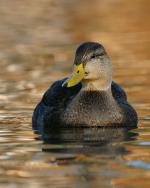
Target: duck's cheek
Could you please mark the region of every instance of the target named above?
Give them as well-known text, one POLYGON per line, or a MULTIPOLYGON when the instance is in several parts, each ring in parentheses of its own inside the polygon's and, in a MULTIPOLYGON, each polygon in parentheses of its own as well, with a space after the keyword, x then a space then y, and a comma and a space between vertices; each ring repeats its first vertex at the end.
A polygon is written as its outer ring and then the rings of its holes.
POLYGON ((87 63, 85 67, 85 74, 84 78, 87 79, 96 79, 100 78, 100 72, 101 72, 99 64, 92 62, 94 63, 90 62, 92 63, 87 63))

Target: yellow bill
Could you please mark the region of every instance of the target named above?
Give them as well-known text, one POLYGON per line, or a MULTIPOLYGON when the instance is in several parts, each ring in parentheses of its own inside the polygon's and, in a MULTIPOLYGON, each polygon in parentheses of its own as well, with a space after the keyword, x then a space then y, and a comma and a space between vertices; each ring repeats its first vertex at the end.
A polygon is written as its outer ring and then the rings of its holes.
POLYGON ((74 86, 80 82, 83 78, 85 73, 84 70, 83 64, 78 64, 80 65, 74 65, 74 69, 71 77, 66 80, 62 85, 63 86, 70 87, 74 86))

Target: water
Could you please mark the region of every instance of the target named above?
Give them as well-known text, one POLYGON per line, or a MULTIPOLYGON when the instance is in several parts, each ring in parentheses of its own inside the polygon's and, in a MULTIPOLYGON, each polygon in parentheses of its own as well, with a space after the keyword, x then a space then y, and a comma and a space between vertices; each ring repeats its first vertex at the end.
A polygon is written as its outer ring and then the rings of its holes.
POLYGON ((12 1, 6 0, 0 2, 0 64, 1 68, 0 79, 0 180, 0 187, 6 188, 23 187, 62 187, 66 188, 87 187, 101 187, 134 188, 149 187, 150 183, 150 105, 149 97, 150 95, 149 85, 150 73, 150 56, 149 52, 150 42, 150 26, 149 21, 150 17, 149 12, 150 3, 146 0, 136 0, 132 2, 127 0, 107 0, 103 1, 97 0, 92 1, 88 0, 83 2, 76 0, 69 1, 63 0, 58 1, 48 0, 40 0, 12 1), (43 139, 32 131, 31 124, 31 118, 33 109, 41 97, 43 93, 53 81, 64 77, 70 73, 75 49, 80 42, 89 40, 102 42, 110 55, 113 65, 113 78, 126 90, 129 100, 138 112, 139 118, 138 129, 128 131, 124 129, 60 129, 59 132, 54 132, 43 139))

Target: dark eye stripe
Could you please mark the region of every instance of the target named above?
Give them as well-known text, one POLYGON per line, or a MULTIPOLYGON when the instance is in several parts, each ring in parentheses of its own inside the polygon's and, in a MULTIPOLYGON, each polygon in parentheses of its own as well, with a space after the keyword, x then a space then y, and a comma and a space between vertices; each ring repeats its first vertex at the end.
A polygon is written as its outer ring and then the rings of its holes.
POLYGON ((91 57, 91 59, 102 56, 105 54, 103 53, 99 54, 93 54, 91 57))

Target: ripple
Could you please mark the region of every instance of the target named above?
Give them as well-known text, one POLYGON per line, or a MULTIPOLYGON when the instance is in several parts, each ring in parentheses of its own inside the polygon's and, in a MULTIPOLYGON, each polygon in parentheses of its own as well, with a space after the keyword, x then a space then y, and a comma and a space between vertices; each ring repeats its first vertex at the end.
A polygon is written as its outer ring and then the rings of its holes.
POLYGON ((137 161, 130 161, 126 164, 129 166, 133 167, 137 167, 146 169, 150 169, 150 163, 139 160, 135 160, 137 161))
POLYGON ((136 144, 143 146, 150 146, 150 141, 144 141, 142 142, 138 142, 140 143, 136 142, 136 144))

